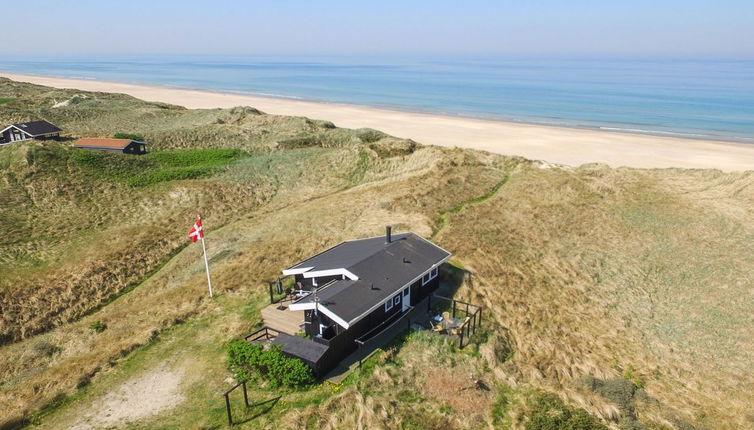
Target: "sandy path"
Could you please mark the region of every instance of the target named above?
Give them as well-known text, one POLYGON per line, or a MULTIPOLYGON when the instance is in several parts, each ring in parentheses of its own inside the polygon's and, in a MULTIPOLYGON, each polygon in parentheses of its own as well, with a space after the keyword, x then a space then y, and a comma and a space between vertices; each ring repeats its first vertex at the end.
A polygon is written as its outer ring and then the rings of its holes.
POLYGON ((178 89, 92 80, 80 80, 34 76, 0 72, 0 76, 22 81, 62 88, 76 88, 84 90, 125 93, 144 100, 164 102, 194 108, 210 108, 249 105, 271 114, 303 116, 331 121, 341 127, 358 128, 367 127, 377 129, 396 136, 410 138, 422 143, 443 146, 473 148, 506 155, 519 155, 527 158, 574 166, 586 163, 598 162, 617 167, 623 166, 647 168, 663 167, 716 168, 726 171, 754 170, 754 145, 619 133, 524 124, 405 112, 357 106, 287 100, 203 91, 178 89))
POLYGON ((92 402, 88 402, 66 414, 73 416, 69 419, 55 420, 54 427, 58 426, 72 430, 87 430, 122 427, 131 422, 145 418, 174 407, 185 399, 179 388, 185 369, 181 368, 174 369, 163 367, 158 367, 115 388, 103 396, 96 399, 92 402))

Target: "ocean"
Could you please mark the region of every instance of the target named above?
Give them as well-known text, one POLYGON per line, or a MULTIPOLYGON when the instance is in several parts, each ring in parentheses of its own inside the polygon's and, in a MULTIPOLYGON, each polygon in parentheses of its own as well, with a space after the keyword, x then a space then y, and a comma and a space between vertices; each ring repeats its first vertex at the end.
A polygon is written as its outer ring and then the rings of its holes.
POLYGON ((754 143, 754 60, 670 59, 529 59, 476 56, 374 57, 171 56, 27 57, 8 55, 0 66, 2 71, 60 77, 117 81, 325 102, 364 105, 384 108, 530 123, 706 139, 715 139, 754 143))

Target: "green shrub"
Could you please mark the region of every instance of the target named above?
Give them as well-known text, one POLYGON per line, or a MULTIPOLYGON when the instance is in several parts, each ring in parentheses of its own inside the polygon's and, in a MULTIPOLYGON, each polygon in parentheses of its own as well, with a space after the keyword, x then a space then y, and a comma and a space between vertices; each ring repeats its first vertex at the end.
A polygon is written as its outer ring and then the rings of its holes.
POLYGON ((492 407, 492 416, 493 422, 496 426, 501 427, 505 421, 506 415, 511 404, 511 399, 513 392, 511 388, 503 385, 500 390, 497 398, 492 407))
POLYGON ((388 136, 388 135, 380 131, 372 129, 360 129, 356 131, 357 136, 365 143, 373 143, 378 141, 388 136))
POLYGON ((272 388, 280 386, 296 387, 313 383, 314 379, 311 369, 302 361, 298 359, 287 357, 280 352, 280 346, 272 344, 266 348, 259 344, 251 343, 241 340, 235 340, 228 345, 228 367, 238 381, 261 377, 267 380, 272 388))
POLYGON ((552 395, 537 396, 528 406, 530 411, 529 419, 525 424, 525 430, 607 430, 607 427, 600 422, 583 409, 579 408, 571 408, 562 403, 558 398, 552 395))
POLYGON ((16 99, 12 98, 4 98, 0 97, 0 104, 3 104, 8 103, 16 99))
POLYGON ((115 133, 112 138, 121 139, 129 139, 144 142, 145 140, 144 136, 139 134, 127 133, 115 133))
POLYGON ((100 333, 104 331, 107 327, 107 325, 101 321, 99 320, 98 320, 90 324, 89 328, 93 330, 98 333, 100 333))

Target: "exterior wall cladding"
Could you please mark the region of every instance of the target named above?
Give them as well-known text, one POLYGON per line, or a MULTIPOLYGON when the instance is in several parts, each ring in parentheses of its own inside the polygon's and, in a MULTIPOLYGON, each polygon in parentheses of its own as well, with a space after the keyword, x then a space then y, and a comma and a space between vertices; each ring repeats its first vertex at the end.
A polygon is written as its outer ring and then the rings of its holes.
MULTIPOLYGON (((305 333, 310 336, 316 342, 328 345, 328 350, 314 368, 315 373, 321 376, 330 371, 338 362, 357 349, 356 340, 372 330, 394 315, 401 312, 404 297, 402 290, 392 295, 390 300, 394 300, 397 294, 400 298, 400 302, 393 305, 391 309, 386 311, 384 301, 370 313, 355 323, 347 330, 332 321, 325 315, 320 312, 316 314, 310 310, 305 311, 305 333), (315 337, 319 334, 320 324, 330 327, 322 333, 324 338, 315 337)), ((417 280, 409 286, 411 294, 411 306, 415 306, 439 287, 439 275, 422 286, 422 279, 417 280)), ((317 278, 317 282, 320 287, 331 279, 317 278)), ((306 280, 311 286, 311 279, 306 280)), ((340 279, 339 275, 333 279, 340 279)))
MULTIPOLYGON (((297 284, 300 283, 303 290, 310 291, 314 288, 312 278, 304 278, 304 276, 300 274, 294 275, 294 277, 297 284)), ((321 277, 316 278, 318 287, 322 287, 327 283, 333 280, 338 280, 342 279, 342 275, 337 275, 333 276, 321 277)))
MULTIPOLYGON (((59 140, 59 133, 52 133, 48 135, 43 135, 32 138, 28 137, 27 135, 23 135, 23 139, 21 139, 15 141, 30 140, 59 140)), ((13 129, 10 129, 0 134, 0 142, 5 143, 10 143, 14 140, 11 139, 11 133, 13 129)), ((21 135, 21 133, 19 132, 16 134, 21 135)))

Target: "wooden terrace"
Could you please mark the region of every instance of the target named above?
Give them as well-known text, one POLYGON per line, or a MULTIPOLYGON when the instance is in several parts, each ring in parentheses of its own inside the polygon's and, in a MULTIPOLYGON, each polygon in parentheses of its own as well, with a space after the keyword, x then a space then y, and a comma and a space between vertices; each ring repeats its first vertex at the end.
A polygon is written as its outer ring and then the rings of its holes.
POLYGON ((270 327, 280 332, 292 335, 303 332, 304 316, 304 311, 292 311, 287 308, 290 301, 285 301, 271 304, 262 309, 261 314, 264 322, 264 326, 270 327))

